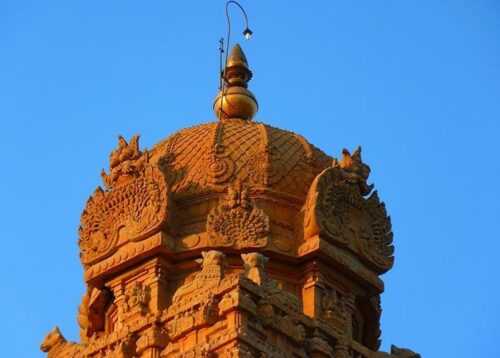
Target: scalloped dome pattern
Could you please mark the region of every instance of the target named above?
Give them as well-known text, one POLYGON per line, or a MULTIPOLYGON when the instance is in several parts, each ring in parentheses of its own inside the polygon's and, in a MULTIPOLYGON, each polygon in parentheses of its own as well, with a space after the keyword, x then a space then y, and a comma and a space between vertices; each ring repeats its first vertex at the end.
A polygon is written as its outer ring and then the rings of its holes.
POLYGON ((236 119, 228 119, 221 121, 208 123, 181 130, 154 147, 151 152, 152 161, 157 163, 165 172, 172 192, 177 196, 192 196, 213 191, 220 192, 229 184, 238 183, 243 184, 254 191, 267 190, 293 198, 302 203, 315 176, 331 165, 333 159, 309 143, 302 137, 292 132, 283 130, 261 123, 236 119))

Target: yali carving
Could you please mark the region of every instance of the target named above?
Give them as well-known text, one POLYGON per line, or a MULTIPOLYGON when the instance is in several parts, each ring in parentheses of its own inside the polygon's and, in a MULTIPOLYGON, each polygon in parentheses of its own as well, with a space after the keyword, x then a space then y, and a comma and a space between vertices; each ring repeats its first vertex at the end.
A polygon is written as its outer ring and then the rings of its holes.
POLYGON ((138 151, 138 137, 134 136, 129 144, 120 136, 118 148, 111 153, 110 160, 110 175, 103 172, 102 176, 107 190, 98 187, 89 199, 82 214, 79 232, 80 238, 79 242, 81 254, 81 259, 84 265, 92 264, 112 254, 123 242, 118 243, 119 239, 125 241, 136 241, 147 237, 159 231, 167 220, 168 188, 164 177, 158 168, 148 163, 148 153, 138 151))
POLYGON ((371 169, 361 161, 361 148, 358 148, 352 155, 344 148, 342 161, 334 159, 332 167, 326 169, 316 177, 309 191, 304 211, 304 235, 306 239, 318 235, 323 235, 341 246, 347 247, 356 252, 379 273, 383 273, 392 267, 393 261, 393 237, 390 219, 387 214, 384 203, 380 202, 377 192, 373 191, 373 185, 366 184, 371 169))

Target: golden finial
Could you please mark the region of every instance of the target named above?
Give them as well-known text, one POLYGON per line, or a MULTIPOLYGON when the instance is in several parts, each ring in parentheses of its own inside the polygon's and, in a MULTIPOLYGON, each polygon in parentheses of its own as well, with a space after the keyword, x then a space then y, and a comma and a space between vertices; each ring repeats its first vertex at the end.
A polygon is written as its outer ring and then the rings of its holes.
POLYGON ((227 60, 225 69, 222 75, 224 83, 214 102, 213 108, 217 117, 222 119, 235 118, 250 120, 254 116, 258 109, 257 101, 253 94, 247 89, 248 82, 252 77, 252 73, 248 66, 247 60, 245 54, 238 43, 233 48, 227 60))

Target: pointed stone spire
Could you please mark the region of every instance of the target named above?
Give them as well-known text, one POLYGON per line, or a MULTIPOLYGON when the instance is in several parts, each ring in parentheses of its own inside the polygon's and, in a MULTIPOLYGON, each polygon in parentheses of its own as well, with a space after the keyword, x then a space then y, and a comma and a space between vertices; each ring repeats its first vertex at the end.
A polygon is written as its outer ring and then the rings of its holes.
POLYGON ((248 85, 248 81, 252 78, 252 73, 248 66, 247 60, 245 54, 238 43, 233 48, 227 60, 226 67, 224 71, 224 86, 215 99, 214 104, 214 111, 218 118, 223 119, 236 118, 250 120, 254 116, 258 109, 257 101, 253 94, 247 89, 248 85))

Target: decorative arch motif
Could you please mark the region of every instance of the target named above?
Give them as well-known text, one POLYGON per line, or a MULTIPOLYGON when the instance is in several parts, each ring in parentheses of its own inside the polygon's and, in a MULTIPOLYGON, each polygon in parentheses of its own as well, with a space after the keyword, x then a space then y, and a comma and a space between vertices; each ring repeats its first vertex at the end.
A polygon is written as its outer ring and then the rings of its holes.
POLYGON ((107 189, 97 188, 94 194, 90 197, 82 214, 79 235, 80 256, 84 265, 90 265, 112 254, 123 243, 129 241, 138 241, 152 235, 160 230, 167 220, 168 188, 164 177, 160 170, 148 163, 148 152, 143 153, 138 150, 138 137, 134 137, 129 144, 120 136, 119 148, 111 153, 110 175, 102 174, 107 189))
POLYGON ((361 149, 359 148, 351 155, 347 150, 343 150, 344 158, 340 161, 334 159, 332 167, 326 169, 316 177, 309 191, 305 207, 304 218, 304 234, 306 239, 318 235, 328 238, 340 246, 348 248, 355 252, 379 273, 383 273, 391 268, 393 264, 393 237, 390 218, 387 214, 384 203, 380 202, 377 192, 373 190, 373 185, 367 184, 370 168, 361 161, 361 149))

